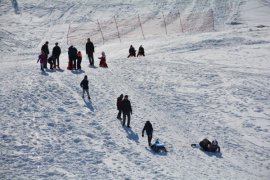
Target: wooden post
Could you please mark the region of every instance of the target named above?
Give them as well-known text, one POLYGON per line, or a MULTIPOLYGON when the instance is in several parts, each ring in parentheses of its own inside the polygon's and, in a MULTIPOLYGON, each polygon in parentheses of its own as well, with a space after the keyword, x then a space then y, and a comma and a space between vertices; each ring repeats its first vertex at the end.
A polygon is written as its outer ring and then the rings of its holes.
POLYGON ((183 28, 181 18, 180 11, 178 11, 179 13, 180 25, 182 33, 183 33, 183 28))
POLYGON ((164 13, 162 12, 164 23, 166 35, 167 35, 167 30, 166 23, 164 15, 164 13))
POLYGON ((138 14, 138 18, 140 25, 143 37, 145 40, 145 38, 142 26, 140 19, 140 16, 138 14))
POLYGON ((118 37, 121 43, 120 33, 119 32, 118 26, 115 15, 114 18, 117 30, 118 34, 118 37))
POLYGON ((70 28, 70 23, 69 25, 67 35, 67 46, 69 43, 69 38, 68 40, 70 28))
POLYGON ((103 42, 104 45, 104 38, 100 24, 98 20, 97 19, 97 23, 98 23, 101 34, 103 42))
POLYGON ((213 25, 213 31, 215 31, 215 25, 214 18, 214 14, 213 9, 209 10, 211 11, 212 19, 213 23, 212 21, 213 25))

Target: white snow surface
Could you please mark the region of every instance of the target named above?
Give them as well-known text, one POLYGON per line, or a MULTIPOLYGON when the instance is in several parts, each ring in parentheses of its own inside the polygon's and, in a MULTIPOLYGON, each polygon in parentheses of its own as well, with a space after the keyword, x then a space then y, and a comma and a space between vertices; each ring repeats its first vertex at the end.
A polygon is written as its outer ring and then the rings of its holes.
MULTIPOLYGON (((109 1, 75 0, 0 0, 0 50, 1 60, 0 83, 0 111, 1 115, 0 126, 0 179, 186 179, 236 179, 265 180, 270 179, 270 29, 270 2, 266 0, 148 0, 113 0, 109 1), (99 21, 103 22, 115 16, 128 27, 129 17, 147 13, 152 19, 161 13, 178 12, 178 10, 187 17, 192 13, 200 14, 211 11, 214 15, 215 29, 200 29, 196 32, 190 32, 142 38, 139 27, 137 34, 127 32, 121 42, 114 35, 111 41, 95 41, 95 65, 99 63, 97 58, 104 50, 107 57, 108 69, 89 67, 85 49, 87 34, 77 34, 83 41, 73 45, 83 52, 82 71, 67 71, 67 48, 72 44, 67 44, 68 27, 76 23, 80 26, 99 21), (44 73, 40 73, 40 66, 36 63, 42 44, 48 40, 51 52, 56 40, 62 49, 60 60, 62 71, 48 70, 44 73), (131 119, 131 129, 122 126, 117 118, 116 99, 121 93, 128 94, 133 108, 131 119), (167 155, 161 155, 151 152, 147 146, 147 138, 141 136, 142 129, 146 120, 152 121, 154 129, 153 140, 158 138, 165 144, 168 151, 167 155), (221 154, 207 153, 191 148, 190 144, 198 142, 204 138, 218 139, 221 149, 221 154), (82 90, 79 85, 84 75, 88 75, 92 104, 82 99, 82 90), (137 49, 141 44, 145 47, 146 57, 127 58, 130 43, 137 49)), ((191 18, 194 26, 203 21, 191 18)), ((100 36, 99 32, 89 38, 100 36)), ((155 27, 150 31, 155 33, 155 27)))

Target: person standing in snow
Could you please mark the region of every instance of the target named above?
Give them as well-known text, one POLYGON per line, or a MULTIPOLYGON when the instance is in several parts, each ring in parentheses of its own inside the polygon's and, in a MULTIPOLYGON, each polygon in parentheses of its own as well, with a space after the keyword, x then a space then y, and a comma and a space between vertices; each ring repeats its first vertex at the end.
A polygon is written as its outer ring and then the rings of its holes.
POLYGON ((105 52, 102 52, 102 53, 101 57, 97 57, 100 59, 100 63, 99 66, 104 68, 108 68, 106 61, 106 57, 105 52))
POLYGON ((89 93, 89 84, 88 86, 89 82, 87 78, 87 75, 85 75, 83 80, 81 81, 80 85, 83 90, 83 93, 82 98, 84 98, 85 91, 87 93, 89 101, 91 99, 89 93))
POLYGON ((94 55, 93 57, 94 50, 94 46, 92 42, 91 43, 90 38, 88 38, 86 45, 86 54, 88 55, 90 66, 94 66, 94 55))
POLYGON ((127 125, 128 128, 130 128, 130 121, 131 117, 130 117, 132 113, 132 109, 130 101, 128 99, 128 95, 125 95, 124 99, 121 104, 121 109, 123 113, 123 124, 121 125, 125 126, 126 117, 128 118, 127 125))
POLYGON ((41 51, 41 53, 38 58, 37 63, 40 62, 41 69, 44 73, 44 66, 46 62, 47 64, 47 59, 46 55, 44 51, 41 51))
POLYGON ((131 57, 136 57, 136 52, 135 48, 131 45, 130 45, 128 58, 131 57))
POLYGON ((145 130, 148 137, 148 145, 151 146, 152 137, 153 133, 153 128, 151 123, 149 122, 151 121, 146 121, 145 125, 142 131, 142 137, 144 137, 144 132, 145 130))
POLYGON ((117 99, 117 110, 119 111, 117 117, 117 119, 121 120, 122 119, 121 116, 122 111, 121 106, 121 105, 123 98, 123 94, 121 94, 117 99))
POLYGON ((47 69, 47 63, 48 55, 50 54, 49 51, 49 47, 48 46, 49 42, 47 40, 43 46, 42 45, 41 51, 42 51, 45 53, 46 57, 46 63, 44 64, 44 68, 47 69))
POLYGON ((82 55, 80 51, 78 51, 77 56, 77 69, 80 70, 81 70, 81 67, 82 55))
POLYGON ((68 68, 66 69, 73 70, 71 69, 76 69, 76 65, 77 53, 77 49, 72 45, 71 45, 68 50, 69 61, 68 68))
POLYGON ((138 52, 137 57, 140 56, 145 56, 144 49, 142 46, 142 44, 139 48, 138 52))
POLYGON ((59 59, 61 52, 61 48, 59 47, 57 42, 56 41, 55 46, 53 49, 52 53, 54 60, 54 68, 58 67, 56 68, 60 69, 59 60, 59 59))

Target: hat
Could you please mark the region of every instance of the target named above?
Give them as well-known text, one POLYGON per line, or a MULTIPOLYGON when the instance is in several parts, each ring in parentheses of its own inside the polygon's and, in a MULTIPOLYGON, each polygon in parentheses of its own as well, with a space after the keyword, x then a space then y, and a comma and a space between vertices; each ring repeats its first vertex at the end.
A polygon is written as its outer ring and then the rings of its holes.
POLYGON ((125 95, 125 98, 128 98, 128 95, 125 95))
POLYGON ((55 45, 58 45, 58 42, 56 42, 55 45))

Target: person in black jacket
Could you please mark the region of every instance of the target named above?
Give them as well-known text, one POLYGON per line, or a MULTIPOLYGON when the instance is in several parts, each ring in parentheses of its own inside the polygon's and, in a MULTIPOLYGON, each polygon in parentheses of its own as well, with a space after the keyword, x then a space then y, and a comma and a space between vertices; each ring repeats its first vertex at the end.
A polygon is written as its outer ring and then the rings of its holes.
MULTIPOLYGON (((43 46, 42 45, 41 51, 43 51, 45 53, 46 57, 46 59, 48 59, 48 57, 49 53, 50 55, 48 46, 49 42, 47 40, 43 46)), ((47 60, 46 63, 44 64, 44 68, 47 69, 47 60)))
POLYGON ((132 114, 132 110, 130 101, 128 99, 128 95, 125 95, 124 99, 121 104, 121 108, 123 113, 123 126, 125 125, 126 115, 128 119, 127 126, 129 129, 130 127, 130 115, 132 114))
POLYGON ((142 137, 144 137, 144 132, 145 130, 148 137, 148 145, 151 146, 151 142, 153 133, 153 128, 151 123, 149 122, 151 121, 146 121, 145 125, 142 131, 142 137))
POLYGON ((61 48, 59 47, 57 42, 56 41, 55 46, 53 49, 52 53, 54 60, 54 68, 58 67, 58 69, 60 69, 59 60, 59 59, 61 52, 61 48))
POLYGON ((213 140, 212 143, 207 139, 206 138, 202 140, 199 144, 201 148, 205 151, 214 152, 220 152, 220 148, 218 144, 217 140, 213 140))
POLYGON ((142 44, 139 48, 138 52, 137 57, 140 56, 145 56, 144 49, 142 46, 142 44))
POLYGON ((91 43, 90 38, 88 38, 86 45, 86 54, 88 55, 90 66, 94 66, 94 55, 93 57, 94 50, 94 46, 92 42, 91 43))
POLYGON ((123 98, 123 94, 121 94, 117 99, 117 108, 118 112, 117 119, 121 120, 122 119, 121 116, 122 111, 121 106, 121 105, 123 98))
POLYGON ((77 52, 77 49, 73 46, 71 45, 68 50, 69 59, 69 63, 68 68, 69 70, 76 69, 77 52))
POLYGON ((136 52, 135 48, 131 45, 130 46, 128 58, 131 57, 136 57, 136 52))
POLYGON ((85 75, 83 80, 82 80, 80 84, 81 88, 83 88, 83 93, 82 98, 84 98, 85 91, 87 93, 89 101, 91 99, 89 93, 89 85, 88 87, 89 82, 87 78, 87 75, 85 75))

